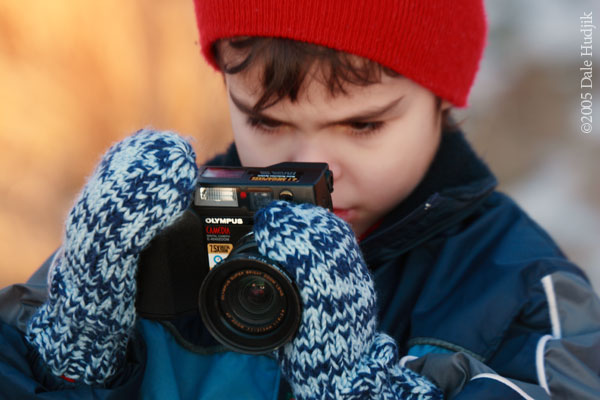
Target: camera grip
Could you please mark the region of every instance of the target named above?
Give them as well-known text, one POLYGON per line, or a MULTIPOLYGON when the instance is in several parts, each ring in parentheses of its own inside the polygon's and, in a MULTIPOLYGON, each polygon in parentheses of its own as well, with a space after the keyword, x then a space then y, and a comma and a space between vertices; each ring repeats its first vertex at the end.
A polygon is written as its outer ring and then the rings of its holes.
POLYGON ((198 313, 198 290, 208 271, 205 254, 202 250, 207 246, 204 242, 203 227, 199 216, 189 209, 176 221, 166 228, 154 238, 148 247, 141 253, 140 258, 137 283, 138 287, 136 306, 137 313, 144 318, 159 320, 172 319, 189 314, 198 313))

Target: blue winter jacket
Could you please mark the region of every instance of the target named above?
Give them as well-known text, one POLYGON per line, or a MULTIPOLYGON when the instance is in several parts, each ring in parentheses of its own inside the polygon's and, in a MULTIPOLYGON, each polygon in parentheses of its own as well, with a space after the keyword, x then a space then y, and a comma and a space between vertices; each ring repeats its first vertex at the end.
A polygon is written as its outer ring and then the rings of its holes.
MULTIPOLYGON (((410 196, 391 212, 360 245, 373 274, 378 295, 379 328, 395 338, 403 356, 401 363, 433 380, 443 391, 448 399, 541 399, 545 398, 600 399, 600 301, 582 272, 568 260, 547 234, 507 196, 495 190, 496 180, 485 165, 473 152, 460 132, 445 132, 440 148, 424 179, 410 196)), ((290 398, 289 386, 282 380, 275 361, 267 356, 249 356, 228 351, 214 341, 197 316, 159 322, 140 319, 128 351, 128 365, 102 389, 79 386, 52 376, 22 337, 27 320, 46 297, 46 273, 47 263, 25 284, 11 286, 0 291, 0 399, 132 399, 221 399, 225 398, 262 399, 290 398)), ((213 160, 212 165, 240 165, 235 146, 213 160)))

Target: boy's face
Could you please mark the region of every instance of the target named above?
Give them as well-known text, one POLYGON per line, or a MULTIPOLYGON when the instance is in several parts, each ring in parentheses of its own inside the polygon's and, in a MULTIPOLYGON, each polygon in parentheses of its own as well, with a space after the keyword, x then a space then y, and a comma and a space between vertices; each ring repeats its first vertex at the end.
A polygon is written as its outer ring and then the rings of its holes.
POLYGON ((235 142, 243 166, 265 166, 285 161, 302 162, 327 162, 334 175, 333 206, 336 214, 351 224, 358 237, 410 194, 422 179, 433 159, 441 139, 440 110, 450 106, 445 101, 440 108, 433 93, 406 78, 383 75, 381 82, 364 87, 349 84, 345 86, 346 93, 333 97, 321 81, 308 75, 297 101, 293 103, 287 98, 265 109, 258 116, 250 111, 261 95, 260 68, 254 66, 244 72, 225 76, 235 142))

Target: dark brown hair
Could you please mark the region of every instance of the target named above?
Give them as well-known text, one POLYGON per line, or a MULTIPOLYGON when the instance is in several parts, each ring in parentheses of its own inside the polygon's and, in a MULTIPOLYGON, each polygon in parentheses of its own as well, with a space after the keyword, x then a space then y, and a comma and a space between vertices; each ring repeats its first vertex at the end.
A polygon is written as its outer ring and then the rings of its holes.
MULTIPOLYGON (((398 73, 371 60, 315 44, 282 38, 256 37, 237 37, 228 39, 223 39, 214 44, 212 51, 221 71, 227 74, 236 74, 245 70, 258 60, 264 64, 262 75, 262 95, 253 107, 253 111, 259 112, 275 104, 285 98, 289 98, 292 102, 296 101, 307 75, 314 65, 318 66, 316 75, 311 75, 311 78, 320 80, 327 88, 331 95, 346 94, 345 84, 366 86, 380 82, 382 73, 394 77, 401 76, 398 73), (223 53, 233 50, 232 62, 225 63, 223 53)), ((442 111, 442 129, 456 128, 450 114, 450 108, 442 111)), ((441 108, 442 99, 437 97, 437 108, 441 108)))

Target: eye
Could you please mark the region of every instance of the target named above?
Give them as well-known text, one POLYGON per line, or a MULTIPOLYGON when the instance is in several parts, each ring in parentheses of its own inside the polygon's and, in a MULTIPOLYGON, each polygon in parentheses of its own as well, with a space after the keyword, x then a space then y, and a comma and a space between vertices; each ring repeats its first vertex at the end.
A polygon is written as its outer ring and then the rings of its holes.
POLYGON ((247 116, 247 124, 253 128, 264 131, 269 132, 274 132, 283 125, 281 122, 269 119, 252 117, 253 116, 247 116))
POLYGON ((370 135, 378 131, 384 126, 384 122, 380 121, 364 122, 357 121, 348 123, 348 127, 349 127, 353 134, 357 135, 362 136, 370 135))

